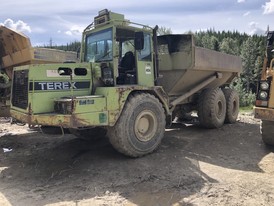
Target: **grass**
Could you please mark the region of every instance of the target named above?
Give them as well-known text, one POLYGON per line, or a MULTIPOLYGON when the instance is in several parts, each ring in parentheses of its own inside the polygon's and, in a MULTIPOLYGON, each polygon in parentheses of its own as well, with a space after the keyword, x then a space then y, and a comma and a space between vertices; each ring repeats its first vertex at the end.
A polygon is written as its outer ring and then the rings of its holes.
POLYGON ((241 107, 239 108, 239 112, 244 113, 254 112, 253 111, 253 109, 254 105, 250 105, 250 106, 241 107))

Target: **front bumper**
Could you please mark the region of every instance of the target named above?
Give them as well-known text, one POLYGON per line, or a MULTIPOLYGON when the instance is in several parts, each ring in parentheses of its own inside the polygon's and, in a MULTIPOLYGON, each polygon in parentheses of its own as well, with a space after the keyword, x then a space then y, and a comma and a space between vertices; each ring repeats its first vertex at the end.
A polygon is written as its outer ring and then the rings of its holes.
POLYGON ((274 121, 274 109, 268 108, 256 107, 254 108, 255 112, 255 116, 253 117, 264 120, 274 121))
POLYGON ((55 113, 37 114, 34 115, 28 114, 11 109, 10 113, 12 117, 21 122, 26 123, 30 125, 35 125, 56 126, 60 126, 64 128, 77 128, 84 127, 103 126, 107 126, 108 124, 108 116, 106 112, 95 112, 79 114, 59 114, 55 113))

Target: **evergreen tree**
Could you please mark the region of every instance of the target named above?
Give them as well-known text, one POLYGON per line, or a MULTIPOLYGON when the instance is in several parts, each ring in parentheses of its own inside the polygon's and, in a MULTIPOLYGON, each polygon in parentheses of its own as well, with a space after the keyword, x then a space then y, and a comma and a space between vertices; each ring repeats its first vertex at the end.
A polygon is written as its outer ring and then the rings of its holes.
POLYGON ((65 45, 54 46, 51 44, 47 46, 43 46, 46 48, 49 48, 61 50, 68 51, 72 51, 76 52, 79 51, 79 50, 81 46, 81 42, 75 41, 74 42, 68 43, 65 45))
POLYGON ((252 37, 249 37, 244 43, 242 49, 241 54, 243 69, 243 73, 241 74, 241 78, 243 82, 244 87, 248 93, 250 91, 250 87, 257 79, 258 75, 259 74, 255 72, 255 66, 257 58, 257 53, 258 55, 257 49, 257 45, 255 41, 254 42, 252 37))
POLYGON ((234 55, 239 55, 239 49, 238 45, 239 45, 238 41, 231 38, 232 37, 226 37, 228 38, 224 38, 221 43, 220 50, 221 52, 234 55))

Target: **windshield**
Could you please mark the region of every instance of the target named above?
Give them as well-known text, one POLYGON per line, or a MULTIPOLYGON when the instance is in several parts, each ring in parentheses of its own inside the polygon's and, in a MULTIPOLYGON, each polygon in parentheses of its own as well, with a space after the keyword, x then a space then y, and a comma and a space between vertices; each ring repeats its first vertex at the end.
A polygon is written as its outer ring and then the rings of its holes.
POLYGON ((86 50, 85 61, 89 62, 93 62, 108 61, 112 60, 112 30, 111 28, 105 30, 90 34, 90 35, 86 37, 86 50))

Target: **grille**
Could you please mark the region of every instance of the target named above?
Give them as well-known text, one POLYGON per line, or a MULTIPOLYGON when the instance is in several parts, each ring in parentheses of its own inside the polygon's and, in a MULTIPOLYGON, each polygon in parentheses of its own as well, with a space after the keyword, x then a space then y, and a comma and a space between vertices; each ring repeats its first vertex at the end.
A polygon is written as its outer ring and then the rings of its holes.
POLYGON ((27 70, 21 70, 19 71, 14 71, 13 81, 12 98, 12 102, 13 106, 18 107, 23 109, 27 109, 28 103, 28 75, 29 71, 27 70))

